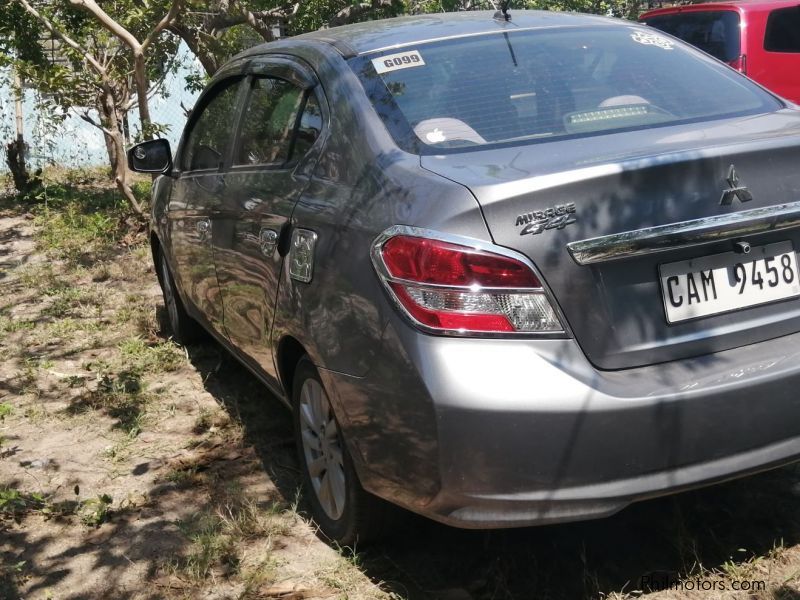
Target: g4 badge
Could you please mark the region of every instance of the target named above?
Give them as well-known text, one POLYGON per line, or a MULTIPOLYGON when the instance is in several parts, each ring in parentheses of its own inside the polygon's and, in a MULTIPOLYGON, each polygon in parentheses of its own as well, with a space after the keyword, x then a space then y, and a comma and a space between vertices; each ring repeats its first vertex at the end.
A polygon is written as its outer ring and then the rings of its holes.
POLYGON ((559 205, 542 210, 534 211, 518 215, 514 226, 521 227, 520 235, 533 235, 540 234, 546 230, 555 229, 562 229, 568 225, 576 222, 576 208, 574 203, 559 205))

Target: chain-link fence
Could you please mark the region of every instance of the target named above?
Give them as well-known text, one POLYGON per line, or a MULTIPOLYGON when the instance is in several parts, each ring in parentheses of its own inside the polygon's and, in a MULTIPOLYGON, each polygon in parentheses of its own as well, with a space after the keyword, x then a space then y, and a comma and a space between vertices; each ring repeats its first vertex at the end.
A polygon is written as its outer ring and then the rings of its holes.
MULTIPOLYGON (((96 125, 99 121, 96 111, 74 106, 64 114, 54 111, 33 89, 23 88, 21 106, 15 106, 16 95, 11 70, 0 71, 0 138, 3 142, 2 155, 6 144, 17 137, 17 116, 21 111, 27 163, 33 168, 54 165, 69 168, 108 165, 105 137, 96 125)), ((164 80, 155 85, 149 99, 151 119, 163 131, 159 135, 169 140, 173 148, 177 145, 189 112, 199 94, 186 81, 201 74, 203 70, 187 50, 181 47, 175 68, 166 75, 164 80)), ((124 130, 127 144, 135 143, 140 131, 137 106, 132 106, 124 116, 124 130)), ((0 163, 0 172, 7 169, 4 154, 0 163)))

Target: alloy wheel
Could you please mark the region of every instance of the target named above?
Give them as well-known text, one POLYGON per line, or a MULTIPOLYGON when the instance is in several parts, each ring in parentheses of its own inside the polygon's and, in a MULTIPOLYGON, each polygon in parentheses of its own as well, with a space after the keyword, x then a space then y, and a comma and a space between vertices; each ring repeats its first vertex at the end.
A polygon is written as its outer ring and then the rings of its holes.
POLYGON ((305 462, 311 484, 317 500, 327 516, 334 521, 340 519, 344 512, 346 497, 346 485, 344 461, 341 436, 327 395, 318 381, 310 378, 304 382, 300 394, 299 410, 302 445, 305 462))

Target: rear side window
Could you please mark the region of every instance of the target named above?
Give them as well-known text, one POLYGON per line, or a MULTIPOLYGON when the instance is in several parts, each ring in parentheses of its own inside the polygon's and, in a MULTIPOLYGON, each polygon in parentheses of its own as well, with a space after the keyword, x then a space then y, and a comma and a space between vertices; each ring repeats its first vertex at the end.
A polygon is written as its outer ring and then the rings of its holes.
POLYGON ((490 144, 532 142, 618 130, 627 130, 777 110, 781 105, 771 96, 732 70, 673 39, 644 27, 605 27, 512 32, 455 39, 419 45, 412 49, 364 55, 350 61, 381 118, 400 146, 411 152, 433 154, 479 148, 490 144))
POLYGON ((770 13, 767 24, 764 47, 766 51, 772 52, 791 53, 800 53, 800 6, 774 10, 770 13))
POLYGON ((295 126, 302 103, 304 92, 294 85, 284 80, 272 78, 255 78, 248 104, 243 116, 239 141, 234 161, 234 165, 273 165, 285 163, 289 158, 295 126))
POLYGON ((232 139, 235 121, 240 78, 236 78, 223 83, 212 92, 212 96, 201 108, 201 112, 192 125, 186 143, 186 147, 181 160, 183 169, 188 171, 219 169, 232 139))
POLYGON ((741 43, 740 20, 738 13, 733 11, 688 11, 684 12, 657 16, 646 19, 646 24, 672 35, 699 48, 705 52, 724 62, 731 62, 739 58, 741 51, 741 43))
POLYGON ((318 101, 314 93, 310 91, 298 125, 297 135, 292 153, 291 160, 296 160, 303 157, 311 148, 321 133, 323 124, 323 120, 318 101))

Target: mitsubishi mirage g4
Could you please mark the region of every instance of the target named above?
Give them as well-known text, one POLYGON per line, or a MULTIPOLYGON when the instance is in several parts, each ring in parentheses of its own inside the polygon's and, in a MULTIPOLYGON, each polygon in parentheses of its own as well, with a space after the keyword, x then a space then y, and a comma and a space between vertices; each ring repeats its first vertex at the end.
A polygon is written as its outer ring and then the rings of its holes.
POLYGON ((327 537, 345 544, 379 533, 388 502, 459 528, 497 528, 610 516, 633 502, 782 465, 800 458, 800 278, 796 252, 800 245, 800 112, 703 52, 643 25, 594 16, 514 10, 509 21, 490 12, 428 15, 351 25, 258 46, 236 57, 215 74, 193 111, 174 157, 166 140, 149 141, 130 149, 131 168, 161 174, 154 183, 151 243, 173 336, 186 343, 205 330, 226 347, 292 409, 299 459, 314 519, 327 537))

